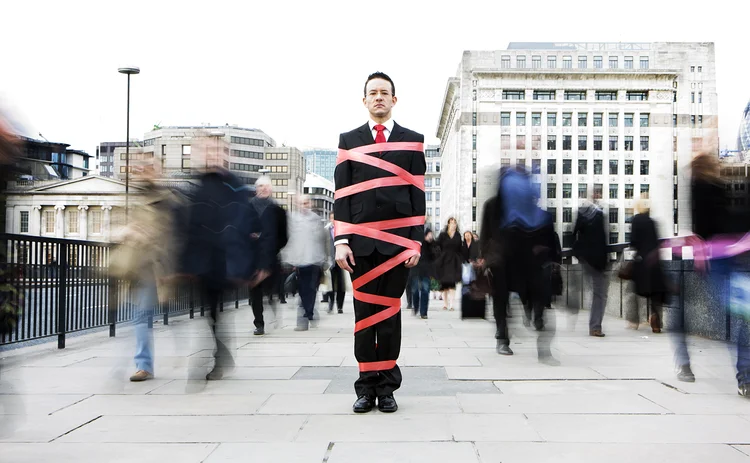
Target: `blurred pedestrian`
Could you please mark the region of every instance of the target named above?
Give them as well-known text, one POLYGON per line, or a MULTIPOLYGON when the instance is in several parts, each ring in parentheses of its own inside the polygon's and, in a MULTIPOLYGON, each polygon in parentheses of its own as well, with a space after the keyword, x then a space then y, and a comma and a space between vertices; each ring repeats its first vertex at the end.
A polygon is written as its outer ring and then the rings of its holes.
POLYGON ((274 317, 274 323, 278 323, 278 308, 274 300, 274 296, 279 294, 279 283, 284 277, 281 265, 278 256, 282 249, 286 246, 288 239, 288 228, 286 211, 272 198, 273 189, 271 179, 265 175, 255 182, 256 194, 250 201, 251 206, 255 209, 261 223, 262 234, 273 236, 275 245, 273 252, 272 271, 269 277, 257 286, 251 289, 251 302, 255 325, 254 335, 265 335, 264 306, 263 300, 266 296, 272 309, 274 317))
POLYGON ((428 319, 429 294, 430 292, 431 278, 434 274, 434 260, 435 256, 434 243, 434 237, 431 230, 426 229, 424 238, 422 242, 420 262, 415 267, 410 270, 410 274, 412 285, 408 290, 412 292, 413 310, 415 316, 419 314, 422 319, 428 319))
POLYGON ((447 222, 445 229, 439 235, 436 243, 438 255, 435 262, 436 276, 441 285, 442 294, 444 305, 443 310, 454 310, 453 306, 456 284, 461 281, 462 263, 463 259, 462 250, 462 240, 457 221, 454 217, 450 217, 447 222))
POLYGON ((462 251, 463 263, 469 263, 471 264, 476 263, 479 257, 479 243, 474 239, 474 235, 469 231, 464 232, 464 236, 462 244, 462 251))
POLYGON ((589 336, 603 337, 602 324, 607 298, 607 280, 604 274, 608 258, 605 224, 603 211, 598 202, 599 197, 593 200, 589 201, 579 209, 573 233, 575 240, 573 247, 573 253, 581 262, 585 273, 590 279, 592 283, 592 302, 589 323, 589 336))
MULTIPOLYGON (((327 301, 329 305, 328 312, 332 314, 335 302, 339 314, 343 314, 343 308, 345 300, 346 290, 345 277, 344 272, 334 260, 330 268, 331 282, 331 291, 329 291, 327 301)), ((326 226, 326 232, 330 239, 330 244, 332 248, 335 237, 334 224, 334 214, 332 211, 329 215, 329 222, 326 226)))
POLYGON ((290 222, 290 240, 283 253, 284 261, 296 268, 300 298, 300 310, 298 310, 297 325, 294 331, 306 331, 318 318, 314 312, 318 288, 320 284, 322 270, 330 268, 333 264, 332 247, 330 240, 330 235, 325 229, 320 217, 311 210, 312 204, 311 199, 305 195, 298 197, 299 211, 291 213, 290 222))
MULTIPOLYGON (((647 200, 641 199, 636 204, 636 214, 632 220, 632 226, 630 246, 637 252, 634 258, 632 274, 634 291, 637 296, 648 298, 651 303, 651 313, 649 321, 653 333, 660 333, 663 326, 663 307, 668 294, 668 289, 659 255, 660 247, 656 224, 650 216, 650 209, 647 200)), ((629 309, 627 317, 630 328, 637 329, 639 321, 637 298, 633 298, 635 303, 629 309)))

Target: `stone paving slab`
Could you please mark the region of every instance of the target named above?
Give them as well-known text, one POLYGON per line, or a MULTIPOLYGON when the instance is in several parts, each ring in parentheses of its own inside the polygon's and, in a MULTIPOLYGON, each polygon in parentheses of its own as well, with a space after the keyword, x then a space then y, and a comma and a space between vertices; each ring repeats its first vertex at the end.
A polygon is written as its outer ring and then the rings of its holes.
POLYGON ((185 397, 178 395, 140 395, 136 396, 118 395, 98 395, 90 397, 71 406, 64 410, 65 413, 88 413, 96 415, 117 416, 166 416, 189 415, 253 415, 271 396, 266 394, 214 395, 194 394, 187 401, 185 397))
POLYGON ((0 407, 0 415, 48 415, 92 396, 87 394, 50 394, 46 395, 42 394, 34 395, 5 394, 0 396, 0 404, 7 405, 12 402, 13 407, 0 407))
MULTIPOLYGON (((355 397, 351 394, 325 394, 311 399, 310 395, 277 394, 273 396, 258 410, 258 414, 285 415, 353 415, 352 407, 355 397)), ((463 413, 455 396, 437 397, 404 396, 399 398, 399 415, 450 414, 463 413)))
POLYGON ((209 455, 216 450, 218 444, 211 443, 191 444, 139 444, 137 447, 129 444, 63 443, 46 443, 44 444, 0 444, 0 455, 4 456, 2 462, 7 463, 38 463, 43 462, 66 463, 98 462, 117 463, 163 463, 169 461, 177 463, 203 463, 209 455))
POLYGON ((338 443, 333 448, 328 463, 411 463, 440 462, 472 463, 479 462, 477 455, 471 443, 459 442, 406 443, 399 442, 387 445, 366 443, 338 443))
POLYGON ((322 463, 328 451, 329 441, 316 443, 221 443, 203 463, 211 463, 253 462, 258 461, 273 463, 322 463))
POLYGON ((560 397, 552 395, 519 395, 457 394, 458 401, 464 413, 475 414, 538 414, 542 413, 555 414, 662 414, 669 413, 669 410, 637 394, 631 392, 621 393, 592 394, 560 397))
POLYGON ((199 390, 201 394, 218 394, 222 395, 255 394, 289 393, 294 394, 322 394, 329 385, 329 380, 297 380, 293 381, 277 380, 250 380, 226 379, 219 381, 191 380, 176 380, 154 390, 150 394, 155 395, 184 394, 199 390))
POLYGON ((539 434, 529 422, 527 417, 521 414, 462 414, 451 418, 450 423, 453 441, 480 442, 486 441, 493 442, 511 442, 520 441, 529 442, 542 440, 539 434))
POLYGON ((386 414, 375 411, 359 416, 330 416, 310 416, 297 437, 296 442, 311 442, 323 440, 334 442, 417 442, 448 441, 453 439, 449 423, 462 415, 442 415, 438 414, 422 415, 412 415, 386 414))

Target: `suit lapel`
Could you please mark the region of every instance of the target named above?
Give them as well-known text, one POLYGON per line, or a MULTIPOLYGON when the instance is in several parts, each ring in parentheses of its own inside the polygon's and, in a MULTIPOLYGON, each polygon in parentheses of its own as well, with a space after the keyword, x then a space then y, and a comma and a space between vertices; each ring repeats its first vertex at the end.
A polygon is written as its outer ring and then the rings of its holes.
POLYGON ((404 139, 405 132, 404 128, 400 126, 396 123, 394 121, 394 125, 393 130, 388 140, 390 142, 400 142, 404 139))
POLYGON ((360 127, 358 131, 359 133, 360 139, 363 143, 363 145, 367 145, 374 144, 375 142, 372 136, 371 131, 369 127, 369 123, 365 123, 364 125, 360 127))

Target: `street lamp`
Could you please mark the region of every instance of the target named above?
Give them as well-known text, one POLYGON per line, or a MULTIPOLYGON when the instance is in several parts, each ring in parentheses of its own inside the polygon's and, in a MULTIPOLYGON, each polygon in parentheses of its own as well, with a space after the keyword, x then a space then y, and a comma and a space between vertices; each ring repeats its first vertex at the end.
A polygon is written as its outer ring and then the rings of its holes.
POLYGON ((129 120, 130 98, 130 79, 131 75, 140 73, 140 69, 137 67, 130 66, 132 67, 126 67, 118 68, 119 73, 127 75, 127 104, 126 127, 126 180, 125 184, 126 204, 126 208, 125 212, 126 216, 126 223, 128 222, 129 208, 129 176, 130 172, 129 143, 129 120))

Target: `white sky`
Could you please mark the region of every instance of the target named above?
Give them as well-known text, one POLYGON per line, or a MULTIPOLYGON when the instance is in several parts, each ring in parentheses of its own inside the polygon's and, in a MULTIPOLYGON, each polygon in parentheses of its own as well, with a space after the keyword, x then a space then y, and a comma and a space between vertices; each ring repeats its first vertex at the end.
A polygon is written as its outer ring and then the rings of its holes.
POLYGON ((721 147, 734 148, 742 110, 750 97, 750 64, 746 34, 748 6, 744 1, 678 2, 632 0, 621 2, 587 1, 432 1, 363 2, 345 1, 163 1, 7 1, 2 6, 3 25, 0 29, 0 103, 22 122, 28 134, 42 133, 48 140, 65 142, 94 154, 97 142, 125 140, 126 76, 117 73, 118 66, 137 65, 142 73, 132 79, 131 136, 139 138, 155 124, 172 125, 229 124, 262 129, 278 142, 303 148, 312 146, 336 148, 339 134, 362 124, 368 116, 361 103, 363 82, 369 73, 379 69, 393 77, 399 102, 393 113, 398 123, 425 134, 427 142, 437 142, 435 132, 447 78, 453 76, 465 49, 505 49, 510 41, 590 41, 595 42, 714 41, 716 52, 721 147))

